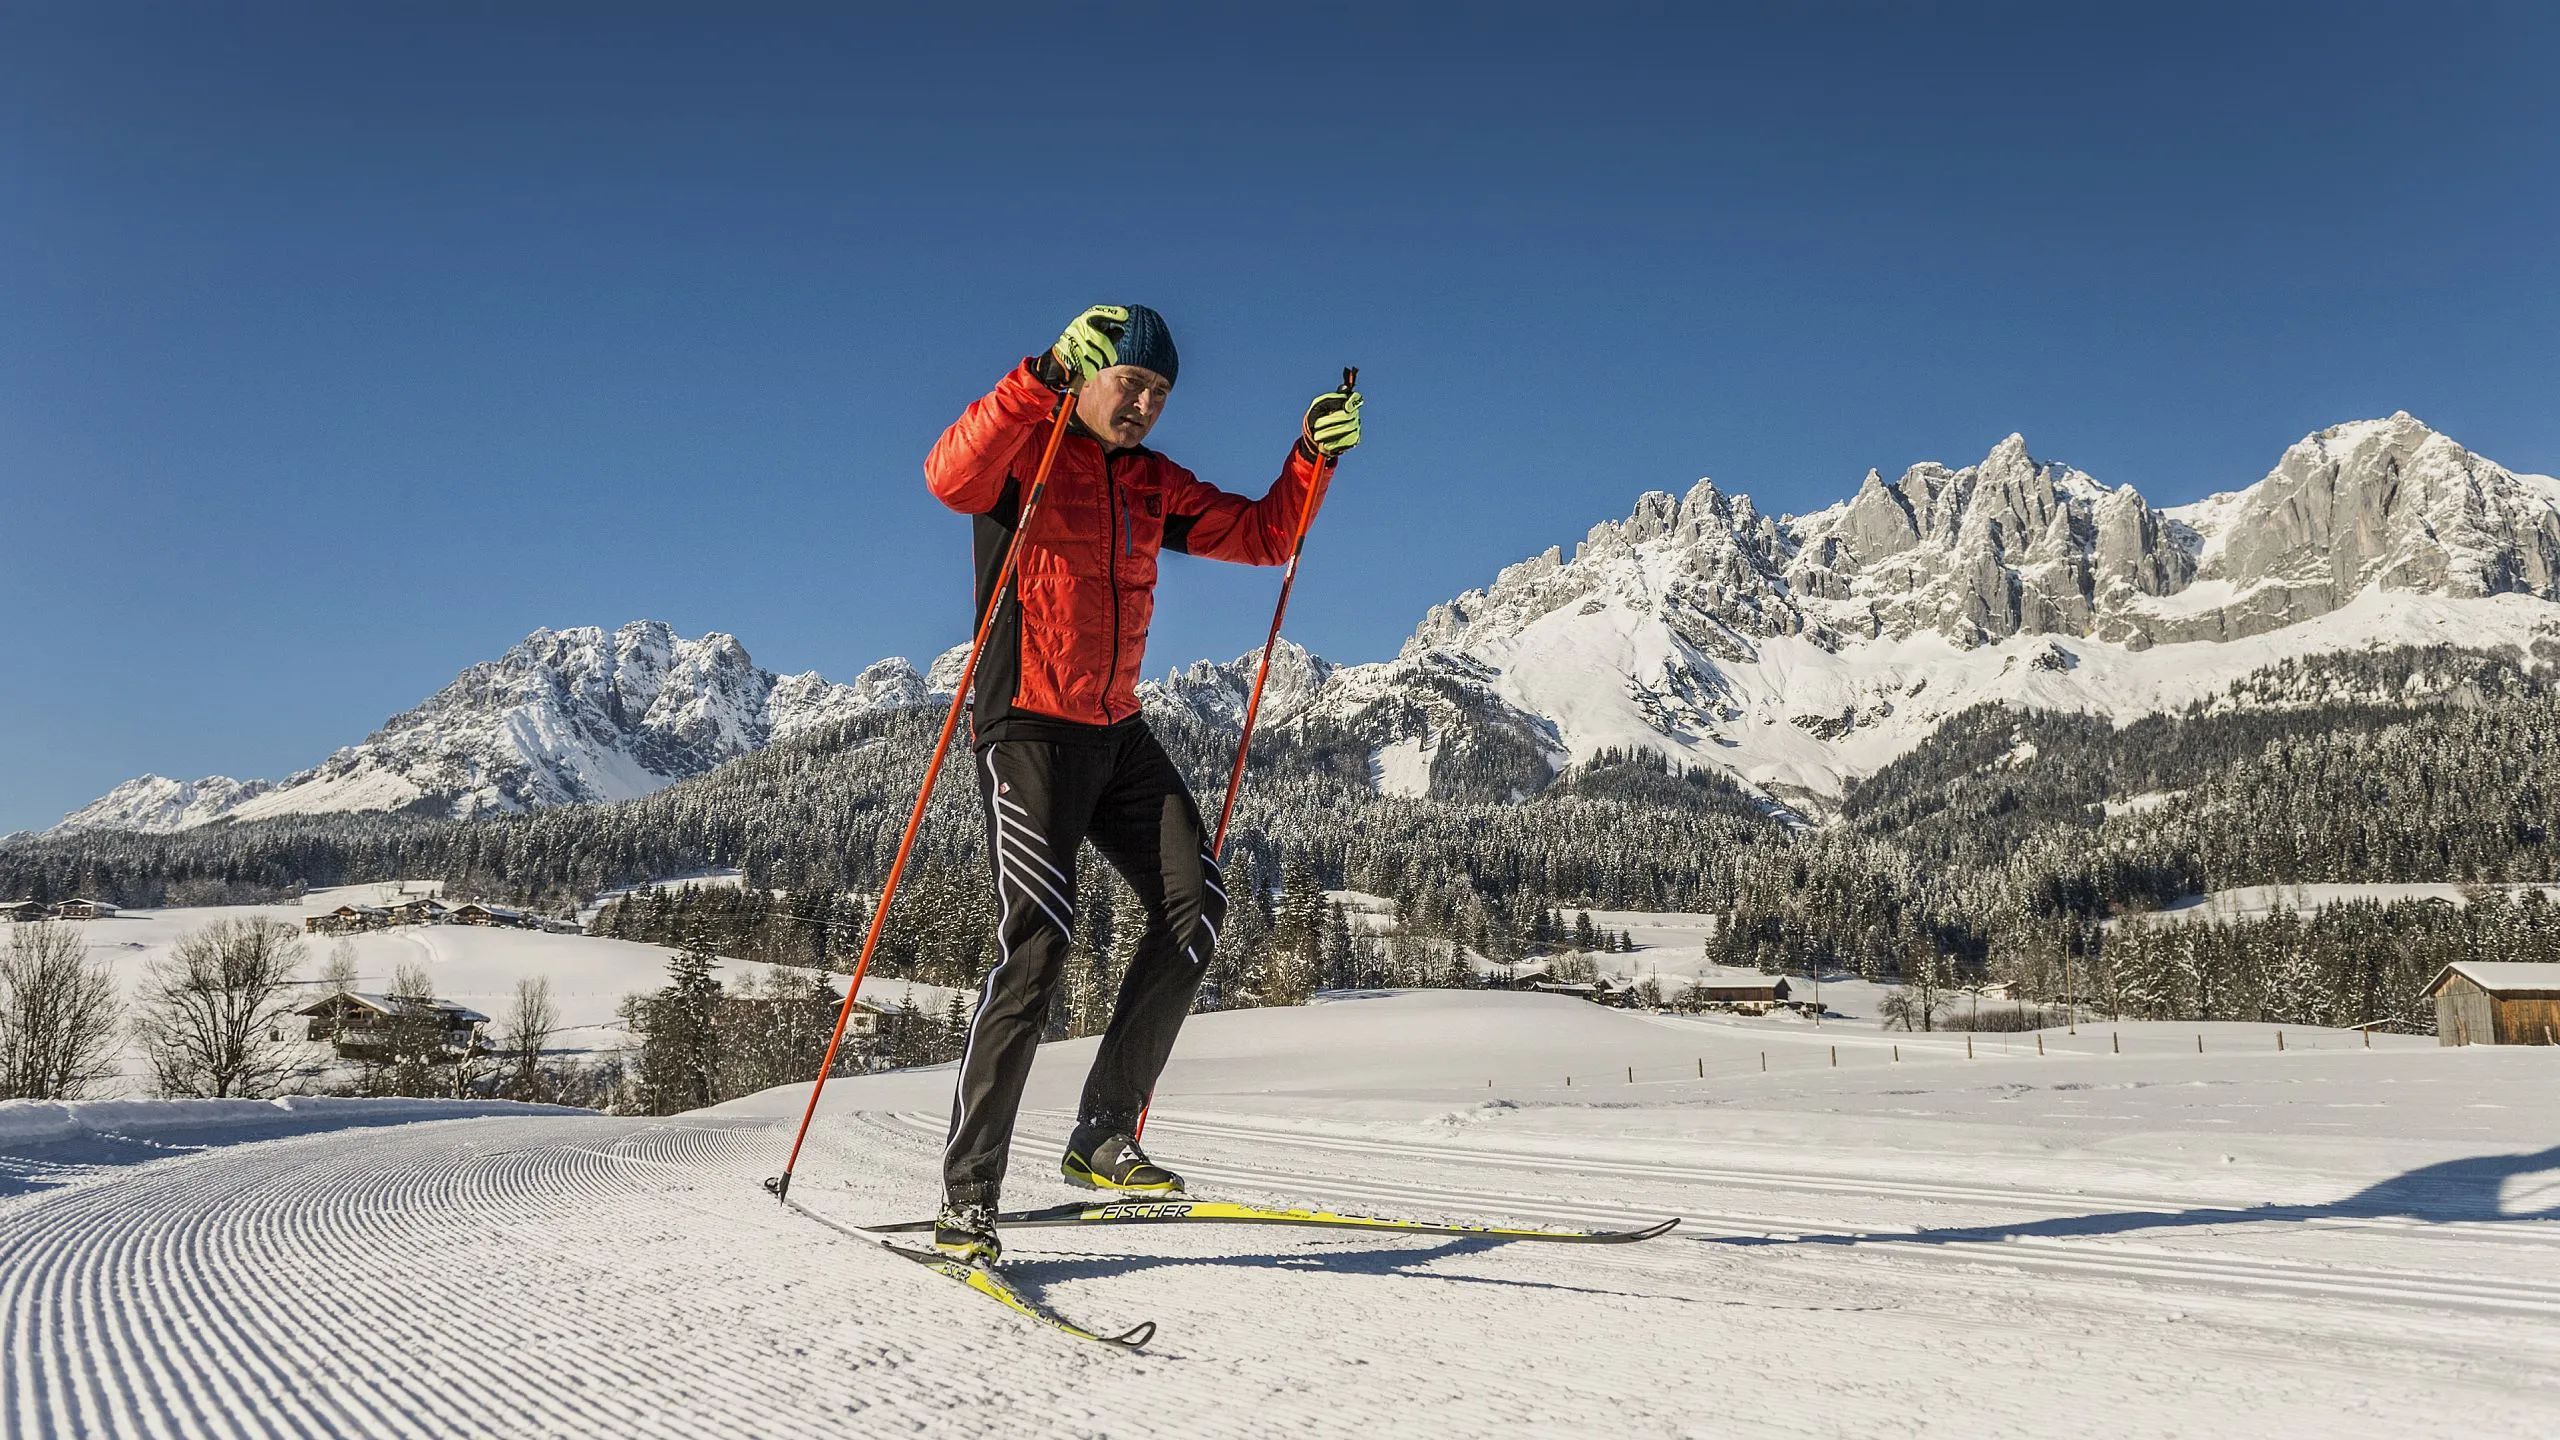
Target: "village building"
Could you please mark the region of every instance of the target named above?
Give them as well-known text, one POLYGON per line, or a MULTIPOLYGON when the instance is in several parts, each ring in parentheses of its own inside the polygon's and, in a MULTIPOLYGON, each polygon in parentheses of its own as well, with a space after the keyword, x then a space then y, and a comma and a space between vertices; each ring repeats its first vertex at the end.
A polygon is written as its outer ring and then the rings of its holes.
POLYGON ((454 1056, 486 1048, 480 1036, 490 1017, 454 1002, 365 992, 337 991, 294 1012, 307 1020, 307 1039, 333 1044, 341 1059, 381 1059, 390 1056, 393 1025, 397 1020, 422 1008, 432 1015, 441 1050, 454 1056))
POLYGON ((446 922, 450 917, 450 909, 440 900, 430 895, 398 900, 385 907, 390 917, 390 924, 433 924, 446 922))
POLYGON ((0 923, 41 921, 46 918, 47 908, 42 902, 30 899, 0 903, 0 923))
POLYGON ((1730 972, 1701 975, 1691 982, 1680 998, 1683 1009, 1722 1011, 1761 1016, 1789 1001, 1791 988, 1786 978, 1754 972, 1730 972))
POLYGON ((342 904, 335 909, 305 918, 306 933, 344 934, 382 928, 392 923, 390 912, 383 907, 342 904))
POLYGON ((101 901, 84 897, 71 899, 56 903, 50 910, 51 917, 58 920, 89 920, 115 917, 119 912, 118 907, 101 901))
POLYGON ((2423 993, 2435 1001, 2440 1045, 2448 1046, 2479 1044, 2542 1045, 2560 1044, 2560 963, 2458 961, 2444 967, 2423 993))
POLYGON ((447 917, 449 923, 465 925, 526 928, 532 924, 524 912, 503 906, 473 902, 454 907, 447 917))

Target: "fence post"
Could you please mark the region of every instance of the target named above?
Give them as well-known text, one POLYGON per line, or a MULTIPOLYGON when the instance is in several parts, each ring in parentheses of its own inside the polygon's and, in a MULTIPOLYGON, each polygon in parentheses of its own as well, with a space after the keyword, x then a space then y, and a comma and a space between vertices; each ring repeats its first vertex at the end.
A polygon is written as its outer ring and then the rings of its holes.
MULTIPOLYGON (((2363 1043, 2363 1048, 2370 1049, 2370 1045, 2372 1030, 2370 1025, 2362 1027, 2363 1043)), ((2546 1026, 2546 1043, 2549 1043, 2550 1027, 2546 1026)))
POLYGON ((1837 1045, 1830 1046, 1830 1065, 1835 1069, 1838 1063, 1837 1050, 1837 1045))
POLYGON ((2205 1053, 2204 1038, 2200 1032, 2196 1037, 2197 1041, 2197 1053, 2201 1055, 2205 1053))
POLYGON ((2037 1053, 2041 1058, 2045 1053, 2044 1040, 2040 1030, 2036 1036, 2037 1053))
POLYGON ((1969 1033, 1966 1038, 1967 1056, 1969 1060, 1974 1058, 1973 1039, 1969 1033))
POLYGON ((2280 1029, 2276 1034, 2276 1047, 2281 1054, 2285 1049, 2285 1040, 2284 1033, 2280 1029))
POLYGON ((1703 1056, 1697 1058, 1697 1072, 1699 1078, 1703 1079, 1703 1056))
POLYGON ((1631 1065, 1626 1068, 1627 1083, 1633 1084, 1632 1067, 1631 1065))
POLYGON ((2121 1049, 2120 1032, 2111 1032, 2111 1044, 2113 1053, 2120 1055, 2121 1049))
POLYGON ((1767 1053, 1765 1050, 1760 1053, 1760 1069, 1762 1073, 1766 1073, 1768 1066, 1767 1053))
POLYGON ((1565 1078, 1565 1084, 1567 1088, 1570 1088, 1572 1084, 1572 1077, 1568 1074, 1565 1078))
POLYGON ((1892 1059, 1894 1063, 1898 1063, 1899 1059, 1899 1048, 1897 1042, 1892 1048, 1892 1059))

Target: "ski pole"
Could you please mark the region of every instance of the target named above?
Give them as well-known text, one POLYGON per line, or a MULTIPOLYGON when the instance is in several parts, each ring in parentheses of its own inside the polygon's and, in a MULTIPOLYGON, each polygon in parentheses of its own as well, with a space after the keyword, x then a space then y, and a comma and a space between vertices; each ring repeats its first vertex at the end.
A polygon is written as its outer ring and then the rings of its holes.
MULTIPOLYGON (((1211 850, 1212 861, 1222 861, 1224 839, 1244 773, 1247 755, 1270 665, 1318 498, 1339 458, 1320 453, 1302 507, 1273 618, 1249 698, 1242 729, 1211 850)), ((1339 393, 1347 395, 1355 391, 1358 367, 1345 367, 1339 393)), ((1152 1102, 1151 1094, 1133 1126, 1133 1139, 1141 1139, 1152 1102)))
MULTIPOLYGON (((1315 474, 1308 487, 1269 631, 1249 699, 1242 730, 1211 851, 1213 859, 1223 861, 1223 843, 1244 773, 1249 745, 1270 665, 1318 498, 1339 458, 1320 454, 1315 474)), ((1351 395, 1356 385, 1358 367, 1346 367, 1339 394, 1351 395)))
POLYGON ((766 1190, 785 1201, 793 1172, 858 995, 860 985, 881 936, 888 913, 962 713, 968 703, 974 670, 1013 576, 1016 561, 1066 431, 1072 393, 1061 394, 1050 415, 1051 432, 1023 500, 985 612, 981 618, 958 680, 952 701, 893 862, 889 870, 794 1142, 782 1173, 764 1181, 766 1190))

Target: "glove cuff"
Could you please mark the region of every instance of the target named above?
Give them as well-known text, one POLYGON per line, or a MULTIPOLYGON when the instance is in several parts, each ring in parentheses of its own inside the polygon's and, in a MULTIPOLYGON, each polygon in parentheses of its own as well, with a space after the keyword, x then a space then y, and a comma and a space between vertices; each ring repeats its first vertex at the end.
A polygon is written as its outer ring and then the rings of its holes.
POLYGON ((1065 366, 1057 359, 1053 351, 1044 351, 1033 359, 1031 366, 1034 377, 1053 391, 1063 393, 1069 388, 1070 378, 1065 366))

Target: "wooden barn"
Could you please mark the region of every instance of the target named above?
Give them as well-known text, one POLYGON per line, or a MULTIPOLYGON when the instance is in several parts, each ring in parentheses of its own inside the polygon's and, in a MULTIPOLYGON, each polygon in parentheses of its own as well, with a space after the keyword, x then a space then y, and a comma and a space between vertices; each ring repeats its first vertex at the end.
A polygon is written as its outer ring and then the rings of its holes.
POLYGON ((449 923, 477 926, 512 927, 526 927, 530 923, 523 912, 508 907, 474 902, 455 907, 447 918, 449 923))
POLYGON ((2445 966, 2424 992, 2435 1001, 2440 1045, 2449 1046, 2476 1044, 2545 1045, 2560 1043, 2560 963, 2462 961, 2445 966))
POLYGON ((51 917, 58 920, 89 920, 115 917, 119 912, 116 906, 90 898, 76 898, 59 902, 51 907, 51 917))
POLYGON ((30 899, 0 903, 0 923, 41 921, 46 918, 47 907, 41 902, 30 899))
POLYGON ((1750 1015, 1761 1015, 1788 1000, 1792 988, 1784 977, 1748 972, 1701 974, 1680 997, 1682 1008, 1732 1011, 1750 1015))

